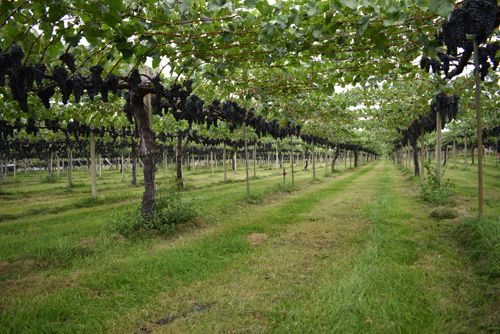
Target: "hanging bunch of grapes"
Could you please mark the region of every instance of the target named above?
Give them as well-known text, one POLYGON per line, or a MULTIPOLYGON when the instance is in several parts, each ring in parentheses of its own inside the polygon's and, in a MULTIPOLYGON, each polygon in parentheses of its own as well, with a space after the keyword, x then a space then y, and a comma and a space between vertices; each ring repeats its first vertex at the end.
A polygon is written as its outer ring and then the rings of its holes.
POLYGON ((483 81, 491 67, 494 71, 498 68, 499 60, 497 57, 497 52, 500 48, 499 42, 492 42, 488 43, 489 38, 493 32, 500 24, 500 10, 497 4, 496 0, 466 0, 457 6, 450 15, 448 19, 443 22, 441 29, 437 37, 438 44, 445 47, 446 52, 438 52, 435 58, 422 57, 420 64, 420 68, 428 72, 430 71, 439 75, 444 74, 445 78, 450 79, 462 73, 465 67, 468 65, 473 53, 474 48, 473 44, 475 40, 479 45, 479 70, 483 81))

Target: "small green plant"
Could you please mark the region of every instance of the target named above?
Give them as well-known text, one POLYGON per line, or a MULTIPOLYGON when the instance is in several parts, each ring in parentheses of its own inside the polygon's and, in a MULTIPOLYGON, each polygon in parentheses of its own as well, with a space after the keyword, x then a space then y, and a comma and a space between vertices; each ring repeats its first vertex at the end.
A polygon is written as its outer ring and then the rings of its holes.
POLYGON ((296 189, 291 185, 291 183, 284 185, 281 183, 279 184, 278 184, 274 192, 291 193, 296 189))
POLYGON ((40 182, 43 184, 51 184, 58 183, 59 181, 57 177, 58 176, 51 176, 53 177, 45 176, 43 177, 42 177, 40 182))
POLYGON ((115 214, 108 222, 106 226, 107 231, 111 233, 116 233, 127 237, 142 231, 146 231, 156 232, 161 234, 165 234, 173 231, 178 225, 192 221, 196 218, 197 214, 196 206, 192 202, 183 198, 182 193, 171 189, 166 189, 157 191, 154 213, 150 216, 143 216, 138 208, 123 210, 115 214))
POLYGON ((426 163, 424 167, 427 171, 427 177, 423 181, 421 185, 421 195, 424 201, 436 204, 442 205, 451 203, 451 197, 454 193, 454 184, 448 179, 444 178, 444 172, 441 173, 441 180, 437 176, 436 168, 430 163, 426 163))
POLYGON ((181 224, 194 220, 197 215, 197 210, 193 202, 185 199, 182 194, 171 189, 167 189, 158 191, 156 201, 154 217, 146 222, 146 226, 151 229, 158 230, 161 232, 165 232, 175 226, 181 224))
POLYGON ((244 202, 245 202, 252 205, 260 204, 264 202, 264 198, 266 194, 266 192, 262 192, 260 193, 251 193, 245 198, 244 202))
POLYGON ((136 207, 132 208, 128 208, 114 213, 111 218, 109 218, 105 227, 107 233, 114 234, 118 234, 123 236, 128 237, 132 235, 141 230, 142 224, 142 219, 139 208, 136 207))

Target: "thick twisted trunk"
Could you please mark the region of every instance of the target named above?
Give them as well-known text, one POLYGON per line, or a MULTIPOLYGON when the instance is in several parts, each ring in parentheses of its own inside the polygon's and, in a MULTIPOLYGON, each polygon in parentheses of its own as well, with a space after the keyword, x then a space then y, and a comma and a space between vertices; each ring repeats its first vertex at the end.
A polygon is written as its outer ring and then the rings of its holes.
POLYGON ((332 156, 331 169, 332 174, 333 173, 335 168, 335 164, 340 152, 340 148, 338 145, 335 152, 332 156))
POLYGON ((183 155, 182 138, 179 134, 177 137, 176 158, 176 177, 177 187, 182 188, 183 188, 183 178, 182 165, 183 155))
POLYGON ((132 99, 131 99, 134 117, 138 132, 139 139, 138 148, 138 152, 143 164, 144 182, 145 189, 142 202, 141 211, 143 215, 148 216, 153 214, 155 202, 155 147, 154 142, 155 138, 155 134, 152 128, 151 116, 144 103, 144 96, 136 93, 137 94, 132 94, 132 99))
POLYGON ((414 168, 414 174, 415 176, 419 176, 420 175, 419 156, 417 146, 417 140, 415 139, 411 144, 413 149, 412 150, 413 154, 414 168))

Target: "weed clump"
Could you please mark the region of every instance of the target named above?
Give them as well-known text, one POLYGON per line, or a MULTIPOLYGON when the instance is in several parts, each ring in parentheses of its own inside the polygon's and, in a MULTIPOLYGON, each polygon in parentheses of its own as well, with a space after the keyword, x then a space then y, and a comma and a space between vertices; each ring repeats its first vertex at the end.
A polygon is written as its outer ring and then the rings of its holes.
POLYGON ((444 178, 444 172, 441 173, 441 180, 437 177, 436 168, 430 164, 426 164, 425 167, 427 171, 427 176, 424 180, 421 186, 421 196, 423 200, 435 204, 440 205, 451 204, 451 197, 454 193, 454 184, 448 179, 444 178))
POLYGON ((175 191, 171 189, 165 189, 157 192, 154 211, 152 215, 148 216, 144 216, 138 207, 119 211, 110 219, 106 225, 107 232, 114 234, 119 234, 128 237, 143 232, 151 232, 159 234, 167 234, 173 232, 177 226, 194 220, 198 214, 197 209, 193 202, 184 198, 181 192, 175 191))

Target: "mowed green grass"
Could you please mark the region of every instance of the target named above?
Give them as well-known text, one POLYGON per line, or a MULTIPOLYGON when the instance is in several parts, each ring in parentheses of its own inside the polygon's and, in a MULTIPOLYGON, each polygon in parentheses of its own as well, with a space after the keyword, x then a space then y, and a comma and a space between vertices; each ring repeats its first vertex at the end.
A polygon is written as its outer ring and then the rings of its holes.
MULTIPOLYGON (((19 175, 18 181, 4 184, 0 202, 0 291, 0 332, 117 332, 225 333, 229 332, 358 333, 444 333, 494 332, 499 320, 495 311, 494 286, 477 275, 474 265, 452 233, 459 222, 437 222, 428 217, 430 207, 420 201, 414 182, 407 181, 392 163, 383 160, 325 178, 323 166, 317 169, 318 181, 312 181, 312 172, 299 170, 296 175, 296 190, 291 193, 281 191, 281 170, 259 168, 257 178, 250 182, 255 204, 246 203, 243 165, 237 173, 229 172, 230 183, 223 183, 220 167, 213 175, 208 168, 187 173, 185 196, 194 200, 199 209, 198 221, 169 236, 128 239, 104 233, 105 222, 115 212, 139 203, 143 188, 120 182, 119 171, 105 171, 98 183, 99 201, 89 201, 88 171, 76 171, 76 187, 68 191, 63 177, 58 183, 41 183, 42 174, 19 175)), ((498 196, 498 169, 488 164, 486 177, 488 196, 498 196)), ((157 172, 159 187, 173 184, 172 172, 157 172)), ((457 169, 448 173, 451 178, 465 178, 473 188, 474 180, 457 169)), ((458 196, 468 197, 467 184, 463 181, 458 196)), ((488 213, 492 217, 499 214, 497 203, 488 213)))

